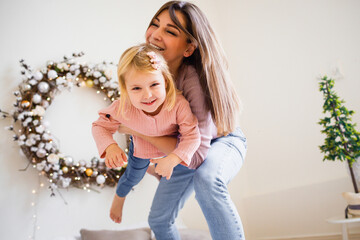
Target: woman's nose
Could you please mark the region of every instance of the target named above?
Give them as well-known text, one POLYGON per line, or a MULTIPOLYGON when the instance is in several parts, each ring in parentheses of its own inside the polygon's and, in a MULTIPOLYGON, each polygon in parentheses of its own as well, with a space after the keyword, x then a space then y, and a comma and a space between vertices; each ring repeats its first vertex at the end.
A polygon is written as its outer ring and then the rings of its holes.
POLYGON ((161 32, 159 28, 155 30, 154 30, 152 34, 151 33, 151 37, 155 40, 160 41, 162 38, 161 32))

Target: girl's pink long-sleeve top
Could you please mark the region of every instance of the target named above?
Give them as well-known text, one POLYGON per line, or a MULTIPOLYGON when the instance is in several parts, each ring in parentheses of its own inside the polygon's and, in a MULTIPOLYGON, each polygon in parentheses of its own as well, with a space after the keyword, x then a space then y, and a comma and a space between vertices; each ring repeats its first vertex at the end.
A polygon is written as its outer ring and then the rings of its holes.
MULTIPOLYGON (((117 130, 120 123, 144 135, 151 136, 178 136, 179 140, 176 148, 172 153, 176 154, 182 161, 182 164, 190 168, 194 168, 199 167, 190 163, 194 154, 200 145, 201 139, 197 119, 192 113, 188 102, 181 94, 177 94, 174 108, 169 111, 163 108, 156 116, 149 116, 142 111, 134 107, 130 104, 126 104, 125 109, 125 119, 119 111, 120 101, 116 100, 108 107, 99 111, 99 118, 92 125, 92 133, 98 149, 99 154, 101 158, 105 158, 105 151, 108 146, 117 142, 113 139, 113 135, 117 130)), ((134 151, 133 156, 146 159, 151 158, 163 157, 165 154, 159 151, 156 147, 139 137, 133 136, 134 151)))

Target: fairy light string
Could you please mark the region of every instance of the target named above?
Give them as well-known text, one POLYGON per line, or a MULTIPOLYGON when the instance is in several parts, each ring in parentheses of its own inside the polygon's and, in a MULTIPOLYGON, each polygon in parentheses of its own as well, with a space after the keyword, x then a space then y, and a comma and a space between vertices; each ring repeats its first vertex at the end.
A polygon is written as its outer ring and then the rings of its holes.
POLYGON ((34 240, 36 239, 36 235, 38 230, 40 230, 40 226, 38 224, 38 204, 40 189, 44 187, 44 183, 41 182, 41 173, 39 173, 38 176, 38 183, 36 187, 36 188, 31 191, 33 196, 32 195, 32 200, 31 205, 33 212, 32 210, 33 215, 32 216, 33 222, 32 235, 29 235, 29 239, 34 240))

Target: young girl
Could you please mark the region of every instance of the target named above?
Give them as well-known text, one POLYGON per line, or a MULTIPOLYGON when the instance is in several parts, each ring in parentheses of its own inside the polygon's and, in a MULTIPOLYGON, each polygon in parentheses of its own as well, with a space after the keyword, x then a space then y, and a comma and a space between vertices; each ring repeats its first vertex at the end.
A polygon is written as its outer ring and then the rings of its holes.
MULTIPOLYGON (((169 180, 172 174, 173 168, 180 163, 185 166, 190 167, 191 158, 199 146, 200 142, 200 135, 196 118, 191 112, 189 104, 175 87, 170 73, 163 57, 151 47, 143 44, 129 48, 121 56, 118 67, 118 75, 121 94, 120 100, 116 100, 108 107, 99 111, 100 118, 92 124, 92 131, 100 156, 105 158, 106 167, 112 168, 121 167, 127 161, 125 153, 114 140, 112 136, 121 124, 142 134, 155 137, 165 135, 176 136, 180 135, 181 141, 173 151, 166 157, 156 160, 157 166, 157 173, 169 180)), ((128 158, 128 164, 125 172, 119 180, 110 212, 111 219, 117 223, 121 223, 123 205, 127 194, 143 177, 149 165, 149 159, 163 157, 165 154, 147 142, 138 137, 133 136, 129 149, 128 158)))
MULTIPOLYGON (((170 71, 173 75, 177 86, 189 102, 192 111, 198 119, 201 136, 201 145, 193 157, 191 162, 196 170, 191 169, 178 165, 174 168, 172 178, 168 181, 161 179, 153 201, 149 217, 149 223, 155 234, 157 240, 181 239, 174 223, 179 211, 193 191, 208 224, 211 235, 214 240, 230 240, 245 239, 244 233, 240 217, 227 189, 227 185, 240 169, 243 163, 246 153, 246 140, 240 128, 236 128, 236 117, 238 112, 239 102, 227 70, 227 62, 222 48, 204 13, 193 3, 178 1, 172 1, 166 3, 160 8, 151 21, 146 32, 146 41, 161 52, 168 64, 170 71)), ((132 129, 121 127, 119 132, 130 133, 141 138, 159 148, 166 149, 170 152, 175 146, 171 141, 163 141, 138 133, 132 129)), ((157 167, 153 171, 158 172, 157 167)))

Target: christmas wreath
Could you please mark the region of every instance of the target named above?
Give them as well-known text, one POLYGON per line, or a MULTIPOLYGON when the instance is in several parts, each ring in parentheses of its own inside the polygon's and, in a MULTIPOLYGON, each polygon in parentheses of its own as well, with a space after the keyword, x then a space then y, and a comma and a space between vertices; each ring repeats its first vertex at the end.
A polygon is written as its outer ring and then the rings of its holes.
POLYGON ((120 96, 117 81, 113 79, 111 71, 107 62, 103 62, 99 64, 81 64, 75 61, 76 58, 83 56, 83 53, 75 54, 71 56, 64 56, 63 60, 59 62, 48 61, 45 68, 35 71, 22 60, 20 62, 22 69, 23 80, 18 90, 14 92, 16 99, 13 110, 9 113, 0 110, 4 118, 12 117, 14 123, 6 128, 14 133, 13 138, 19 145, 22 151, 29 161, 29 166, 31 165, 49 179, 51 191, 53 196, 55 188, 62 188, 75 187, 90 191, 91 185, 104 186, 114 186, 124 171, 124 168, 114 169, 110 169, 105 166, 104 162, 94 156, 90 161, 78 161, 60 151, 56 139, 47 128, 43 121, 43 117, 47 109, 51 104, 56 95, 65 89, 71 90, 74 86, 79 87, 86 86, 106 95, 105 99, 113 101, 120 96))

